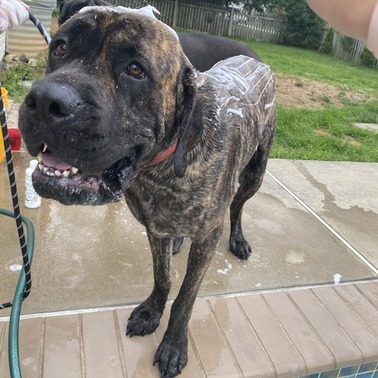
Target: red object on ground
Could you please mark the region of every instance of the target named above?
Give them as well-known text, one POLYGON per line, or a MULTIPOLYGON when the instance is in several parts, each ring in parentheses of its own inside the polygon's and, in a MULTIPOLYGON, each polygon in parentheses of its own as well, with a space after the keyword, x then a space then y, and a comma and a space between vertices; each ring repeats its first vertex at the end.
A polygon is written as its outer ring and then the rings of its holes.
POLYGON ((9 128, 8 131, 11 148, 12 151, 19 151, 21 146, 21 134, 18 128, 9 128))

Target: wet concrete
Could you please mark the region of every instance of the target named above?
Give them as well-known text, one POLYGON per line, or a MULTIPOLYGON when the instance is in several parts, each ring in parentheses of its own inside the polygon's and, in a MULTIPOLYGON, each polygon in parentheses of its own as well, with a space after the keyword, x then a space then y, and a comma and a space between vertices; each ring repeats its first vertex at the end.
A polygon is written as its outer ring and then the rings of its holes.
MULTIPOLYGON (((33 287, 31 295, 24 303, 22 313, 28 313, 98 307, 138 303, 148 295, 152 287, 152 263, 146 235, 143 227, 136 222, 123 202, 101 207, 66 207, 56 202, 44 199, 39 209, 28 209, 21 203, 21 212, 34 222, 36 241, 32 271, 33 287)), ((200 291, 203 296, 332 283, 335 274, 341 274, 341 282, 370 279, 377 276, 373 270, 361 260, 270 176, 266 175, 263 185, 257 195, 246 204, 243 217, 244 231, 253 248, 253 253, 248 261, 240 261, 228 251, 228 224, 200 291)), ((345 163, 274 160, 269 163, 269 172, 288 187, 328 223, 374 266, 378 268, 378 235, 376 231, 378 220, 378 175, 377 164, 345 163)), ((0 216, 0 302, 12 299, 19 273, 18 268, 21 261, 15 223, 11 218, 0 216)), ((184 275, 190 241, 185 241, 180 253, 173 257, 171 298, 175 298, 184 275)), ((28 165, 30 157, 24 152, 14 153, 15 169, 20 199, 24 199, 24 172, 28 165)), ((0 207, 10 209, 11 203, 7 172, 4 161, 0 166, 0 207)), ((3 311, 0 316, 7 315, 8 311, 3 311)))
POLYGON ((350 244, 376 267, 378 266, 378 163, 372 163, 301 161, 271 160, 269 169, 278 179, 282 181, 301 198, 305 200, 306 204, 320 216, 340 234, 345 237, 350 244))

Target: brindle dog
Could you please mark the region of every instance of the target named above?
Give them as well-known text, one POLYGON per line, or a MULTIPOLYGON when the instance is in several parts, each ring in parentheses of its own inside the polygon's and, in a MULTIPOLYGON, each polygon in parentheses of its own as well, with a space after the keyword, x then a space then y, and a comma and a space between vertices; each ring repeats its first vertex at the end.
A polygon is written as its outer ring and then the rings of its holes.
POLYGON ((131 336, 152 333, 158 327, 170 289, 170 264, 173 248, 177 249, 183 236, 191 239, 187 270, 181 289, 173 304, 168 327, 155 356, 154 364, 159 363, 161 377, 175 377, 187 363, 188 323, 201 282, 213 256, 222 232, 226 211, 230 208, 231 220, 230 249, 240 259, 247 259, 252 250, 242 234, 241 217, 243 205, 258 189, 262 181, 275 130, 274 79, 267 65, 244 56, 225 60, 206 73, 196 73, 184 54, 177 38, 164 24, 147 16, 119 11, 105 7, 95 7, 75 15, 60 28, 50 44, 47 75, 34 84, 21 107, 19 125, 29 152, 42 159, 33 176, 34 187, 42 196, 55 199, 64 204, 99 205, 118 200, 124 196, 133 214, 146 228, 153 256, 154 286, 150 296, 133 311, 127 325, 127 334, 131 336))

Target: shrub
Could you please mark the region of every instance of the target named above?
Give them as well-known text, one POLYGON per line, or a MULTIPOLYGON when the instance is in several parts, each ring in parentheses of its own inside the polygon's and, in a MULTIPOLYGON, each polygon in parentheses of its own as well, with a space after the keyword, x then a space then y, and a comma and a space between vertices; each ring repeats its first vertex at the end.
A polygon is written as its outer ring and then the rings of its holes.
POLYGON ((21 102, 26 94, 30 90, 26 85, 25 87, 25 82, 32 81, 42 76, 45 70, 46 62, 44 58, 38 58, 34 67, 30 64, 22 62, 21 60, 17 62, 12 62, 8 64, 6 69, 2 69, 0 72, 1 81, 3 86, 6 87, 9 92, 10 97, 12 97, 16 102, 21 102))
POLYGON ((340 35, 340 43, 344 51, 350 54, 352 52, 355 45, 356 40, 354 38, 342 35, 340 35))
POLYGON ((365 47, 362 51, 360 56, 361 64, 368 67, 373 67, 375 66, 377 61, 375 57, 371 51, 365 47))
POLYGON ((320 49, 319 47, 319 52, 325 54, 332 54, 333 50, 333 43, 334 33, 334 29, 330 27, 327 32, 325 37, 321 44, 320 49))
POLYGON ((288 45, 305 48, 307 49, 318 50, 320 46, 323 33, 323 28, 324 22, 310 9, 305 0, 281 0, 282 6, 287 16, 287 21, 282 34, 282 43, 288 45))

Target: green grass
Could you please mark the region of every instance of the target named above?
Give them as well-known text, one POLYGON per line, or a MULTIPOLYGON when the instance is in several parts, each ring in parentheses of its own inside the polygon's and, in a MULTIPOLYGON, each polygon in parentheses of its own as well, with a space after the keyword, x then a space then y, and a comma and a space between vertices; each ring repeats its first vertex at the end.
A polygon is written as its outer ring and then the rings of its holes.
POLYGON ((346 106, 341 110, 333 107, 328 107, 321 110, 297 109, 287 109, 282 106, 277 107, 277 117, 278 121, 276 137, 271 153, 271 157, 278 158, 312 160, 343 161, 370 162, 378 162, 378 133, 358 128, 352 124, 357 120, 361 122, 371 122, 378 123, 378 106, 370 104, 357 106, 352 105, 346 106))
POLYGON ((312 51, 267 43, 243 41, 255 50, 274 72, 293 76, 296 80, 295 85, 299 87, 305 86, 300 78, 309 79, 334 85, 338 88, 341 94, 350 91, 356 91, 370 96, 372 102, 351 104, 346 101, 343 107, 334 107, 331 102, 324 98, 324 102, 329 105, 314 110, 307 109, 287 108, 281 105, 277 106, 277 127, 276 138, 271 153, 271 157, 279 158, 313 160, 378 162, 378 133, 357 128, 354 123, 378 123, 378 69, 370 69, 354 63, 344 61, 312 51))
POLYGON ((20 62, 13 64, 7 69, 1 72, 0 80, 2 84, 8 91, 10 97, 16 102, 21 102, 29 90, 29 88, 25 85, 25 81, 31 81, 36 79, 42 76, 44 72, 45 68, 45 63, 44 59, 38 59, 35 68, 28 64, 20 62))
MULTIPOLYGON (((281 105, 277 106, 277 127, 276 138, 271 153, 271 157, 278 158, 318 160, 378 162, 378 133, 357 128, 354 123, 378 123, 378 69, 369 69, 354 63, 344 61, 312 51, 279 45, 252 41, 243 41, 256 51, 274 72, 292 76, 295 80, 295 86, 310 91, 301 79, 309 79, 334 85, 338 88, 340 95, 353 91, 369 95, 371 99, 369 103, 358 103, 352 104, 347 101, 343 101, 344 106, 338 108, 333 105, 331 100, 325 96, 322 98, 324 106, 314 110, 291 108, 287 108, 281 105)), ((21 102, 28 90, 22 84, 22 80, 32 80, 43 75, 44 62, 40 61, 37 68, 33 68, 20 62, 1 74, 1 80, 12 98, 17 102, 21 102)))
POLYGON ((286 46, 260 42, 250 41, 243 41, 257 52, 266 63, 269 64, 273 72, 278 72, 288 74, 297 77, 303 77, 313 80, 320 81, 337 85, 346 90, 350 89, 363 91, 378 95, 378 69, 367 68, 353 62, 348 62, 326 55, 313 51, 286 46))

